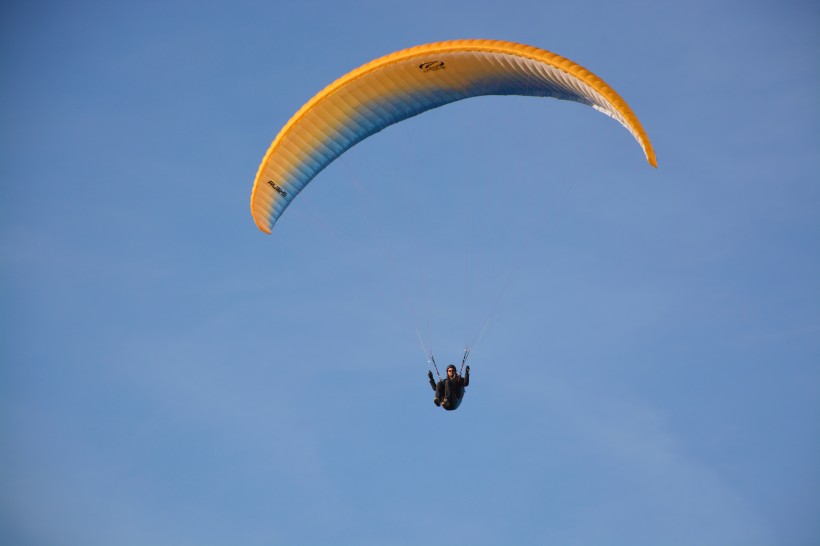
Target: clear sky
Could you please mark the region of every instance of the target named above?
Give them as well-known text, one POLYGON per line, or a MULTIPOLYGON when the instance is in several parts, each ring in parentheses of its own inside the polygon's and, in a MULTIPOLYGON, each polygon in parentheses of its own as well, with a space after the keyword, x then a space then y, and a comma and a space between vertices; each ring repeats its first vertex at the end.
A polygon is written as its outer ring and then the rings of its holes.
POLYGON ((805 546, 820 544, 820 114, 820 7, 811 1, 653 1, 277 2, 6 2, 0 10, 0 137, 0 543, 17 546, 452 545, 805 546), (413 45, 457 38, 490 38, 521 42, 554 51, 592 70, 620 93, 640 117, 658 153, 659 169, 648 167, 637 144, 617 123, 581 105, 544 99, 487 97, 455 103, 389 128, 357 146, 319 175, 267 236, 255 228, 247 205, 256 168, 278 130, 305 101, 337 77, 373 58, 413 45), (472 342, 472 384, 459 411, 447 414, 433 405, 422 342, 444 366, 472 342))

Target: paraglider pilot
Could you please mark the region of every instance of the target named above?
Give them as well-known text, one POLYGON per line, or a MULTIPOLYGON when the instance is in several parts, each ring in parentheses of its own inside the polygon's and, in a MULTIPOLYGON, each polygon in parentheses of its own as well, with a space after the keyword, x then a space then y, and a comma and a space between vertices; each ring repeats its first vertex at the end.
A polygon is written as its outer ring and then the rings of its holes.
POLYGON ((435 405, 450 411, 457 409, 462 401, 465 391, 464 389, 469 385, 469 379, 470 367, 467 366, 463 377, 457 373, 456 365, 450 364, 446 369, 447 377, 440 380, 437 384, 434 380, 432 372, 428 370, 428 378, 431 386, 436 393, 434 400, 435 405))

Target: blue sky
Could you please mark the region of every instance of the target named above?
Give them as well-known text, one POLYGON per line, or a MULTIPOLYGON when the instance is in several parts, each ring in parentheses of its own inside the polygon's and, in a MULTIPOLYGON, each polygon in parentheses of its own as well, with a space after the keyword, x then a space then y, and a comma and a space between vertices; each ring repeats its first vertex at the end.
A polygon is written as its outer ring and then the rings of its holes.
POLYGON ((19 545, 414 545, 446 540, 449 544, 672 545, 808 545, 820 542, 820 192, 818 178, 820 10, 812 2, 414 2, 233 2, 93 2, 7 3, 2 9, 2 140, 0 168, 0 295, 0 543, 19 545), (580 105, 542 99, 486 97, 453 104, 387 129, 357 146, 319 175, 266 237, 254 227, 247 205, 256 168, 277 131, 306 100, 335 78, 377 56, 417 44, 456 38, 501 38, 551 50, 586 66, 613 86, 637 112, 658 152, 659 169, 648 167, 638 146, 618 124, 580 105), (458 359, 463 346, 477 338, 487 317, 493 320, 471 355, 473 381, 461 410, 448 414, 433 406, 420 337, 441 364, 458 359))

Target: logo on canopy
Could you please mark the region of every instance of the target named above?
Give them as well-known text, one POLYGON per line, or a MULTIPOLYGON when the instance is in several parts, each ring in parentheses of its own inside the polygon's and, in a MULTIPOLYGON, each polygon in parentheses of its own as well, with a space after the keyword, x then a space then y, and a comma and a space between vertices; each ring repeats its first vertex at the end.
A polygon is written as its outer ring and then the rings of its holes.
POLYGON ((279 194, 283 197, 287 197, 287 192, 271 180, 268 180, 268 184, 279 194))
POLYGON ((423 72, 429 72, 444 69, 445 65, 443 61, 429 61, 419 65, 419 69, 423 72))

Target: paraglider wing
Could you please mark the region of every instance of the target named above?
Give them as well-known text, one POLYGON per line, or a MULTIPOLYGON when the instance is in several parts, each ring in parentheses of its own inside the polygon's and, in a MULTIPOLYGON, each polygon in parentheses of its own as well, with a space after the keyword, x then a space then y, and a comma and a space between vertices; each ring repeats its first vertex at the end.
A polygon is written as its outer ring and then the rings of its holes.
POLYGON ((370 62, 340 78, 308 101, 284 126, 269 148, 258 170, 251 197, 251 211, 257 226, 267 234, 289 203, 321 170, 355 144, 388 126, 431 109, 466 98, 488 95, 519 95, 557 98, 586 104, 620 122, 640 144, 650 165, 657 166, 652 146, 638 119, 623 99, 603 81, 582 67, 560 56, 538 48, 510 42, 485 40, 456 40, 419 46, 396 52, 370 62))

